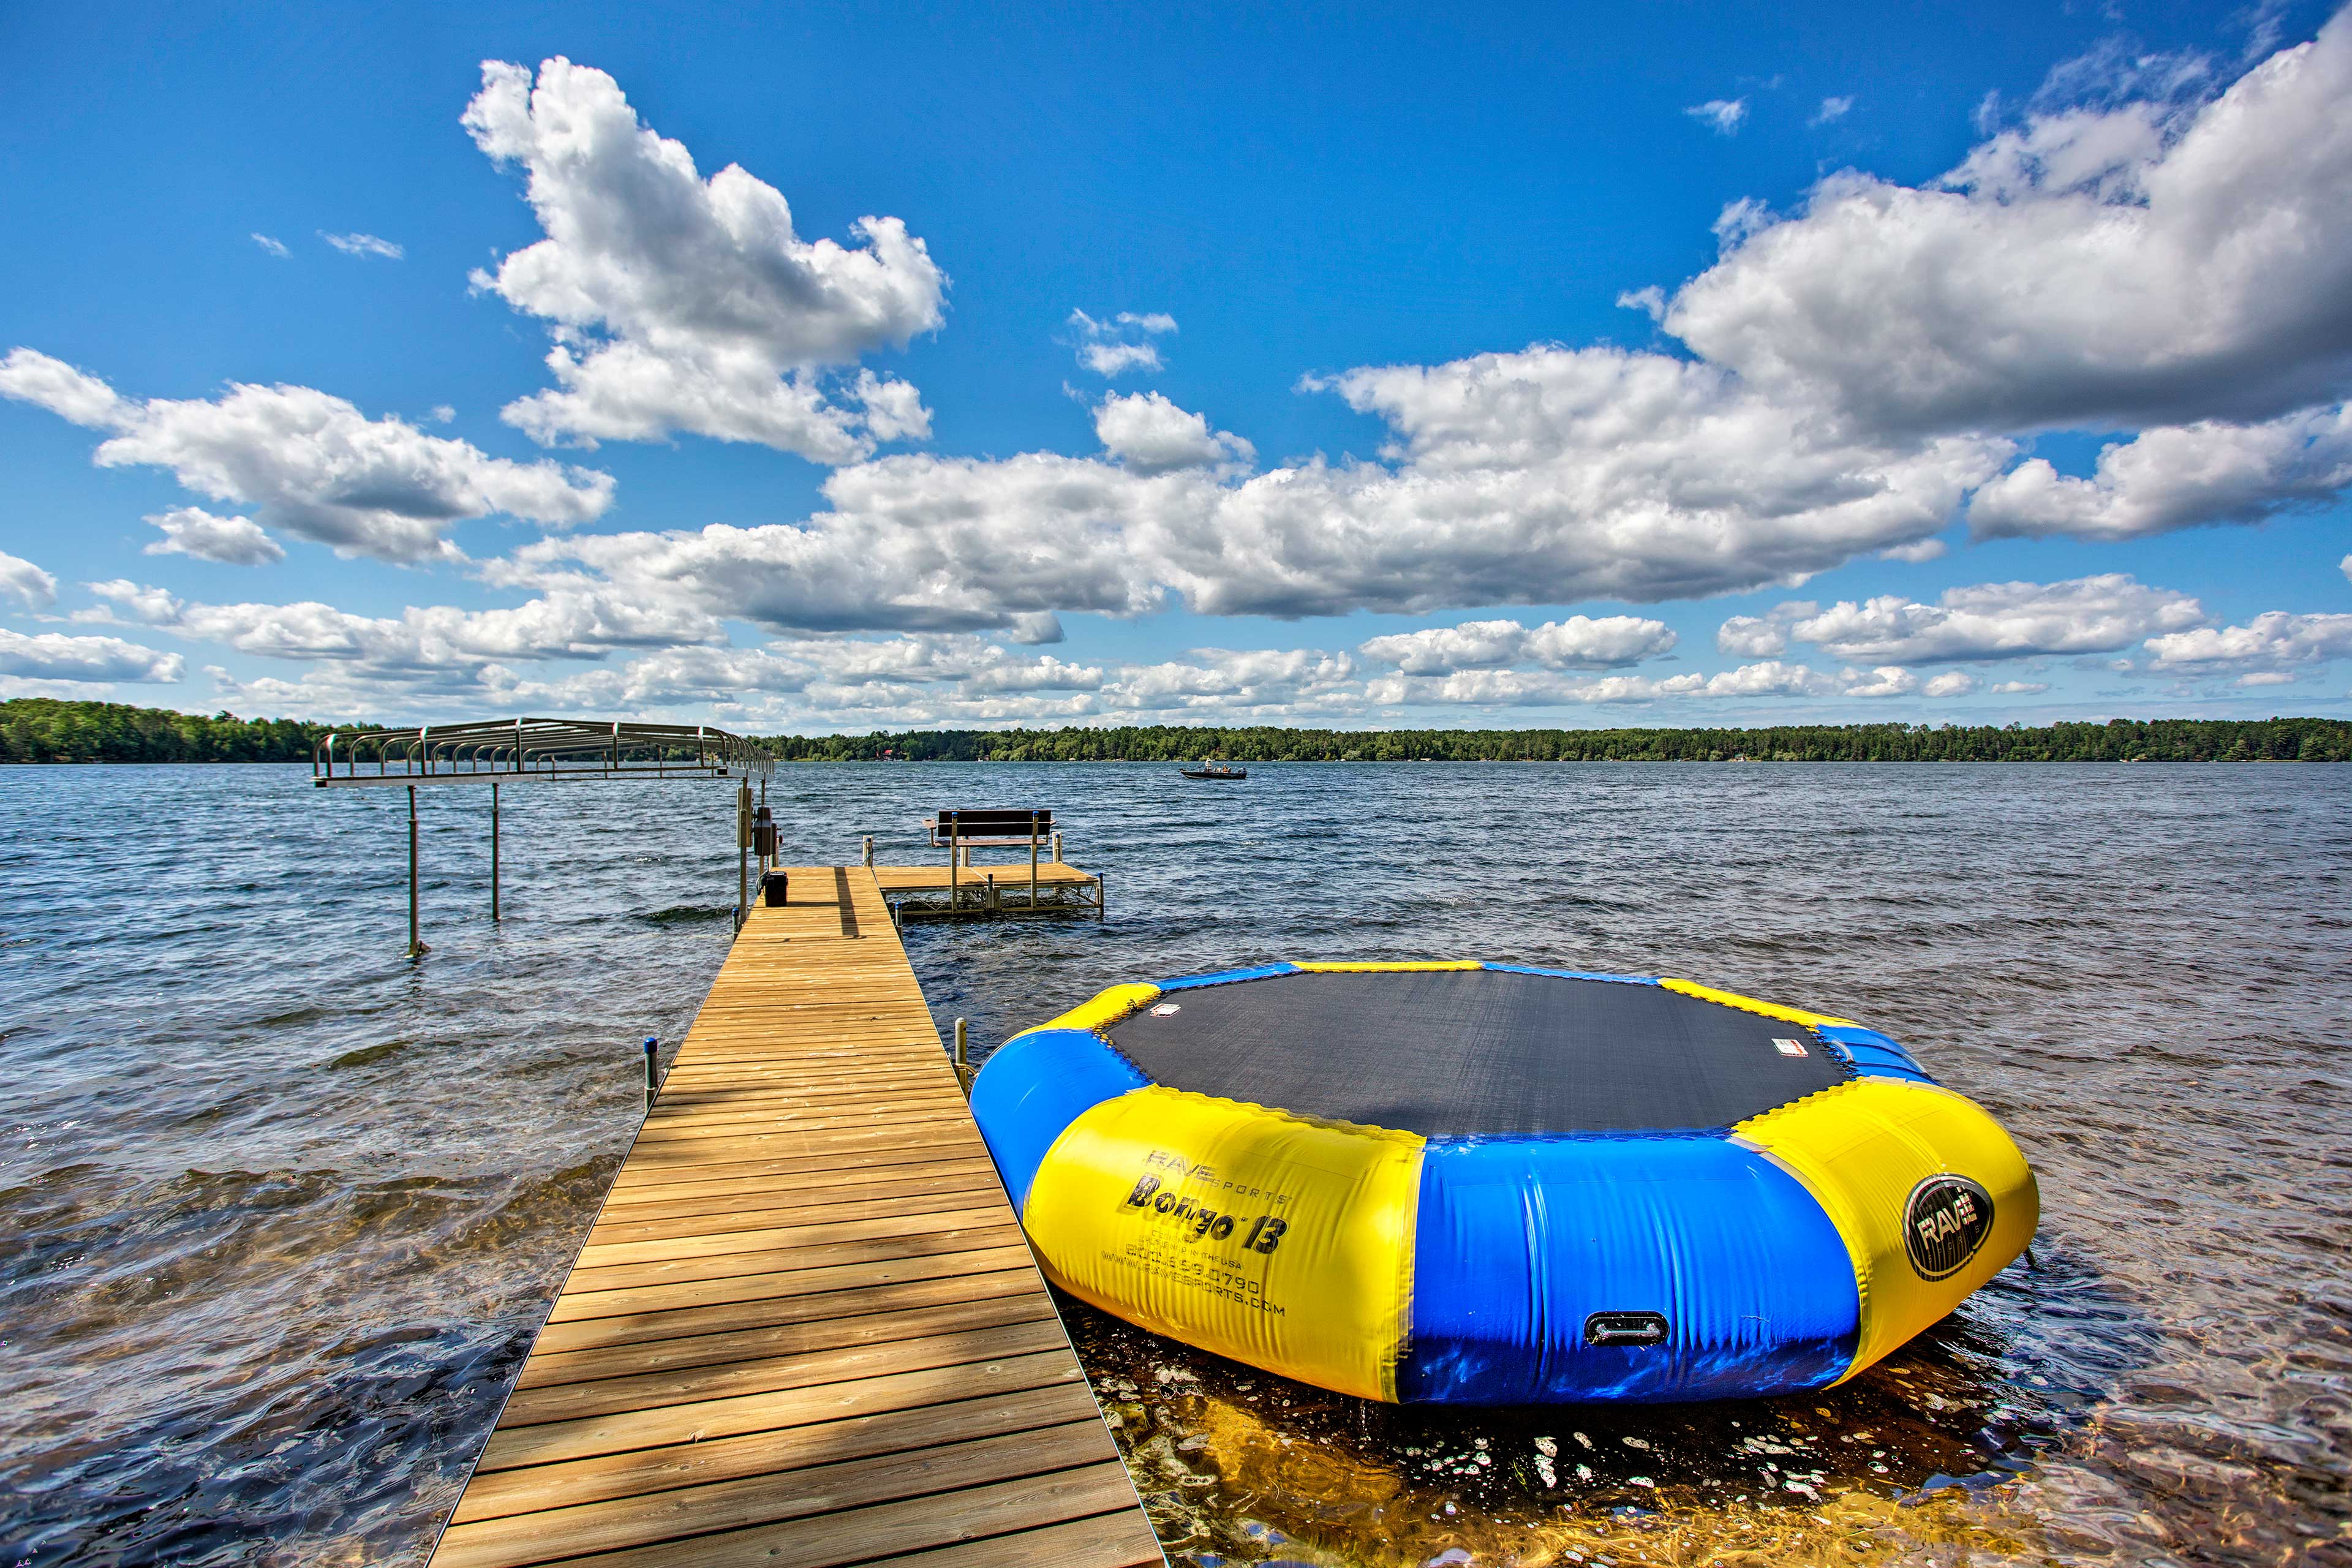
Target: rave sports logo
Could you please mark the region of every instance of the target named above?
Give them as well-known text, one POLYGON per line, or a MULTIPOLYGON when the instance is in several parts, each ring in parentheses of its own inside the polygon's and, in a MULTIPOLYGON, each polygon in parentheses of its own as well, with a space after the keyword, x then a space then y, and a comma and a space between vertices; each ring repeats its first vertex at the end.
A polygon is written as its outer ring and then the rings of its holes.
POLYGON ((1940 1280, 1958 1271, 1975 1256, 1991 1229, 1995 1206, 1986 1188, 1965 1177, 1945 1173, 1923 1180, 1913 1189, 1906 1207, 1905 1234, 1909 1263, 1924 1280, 1940 1280))

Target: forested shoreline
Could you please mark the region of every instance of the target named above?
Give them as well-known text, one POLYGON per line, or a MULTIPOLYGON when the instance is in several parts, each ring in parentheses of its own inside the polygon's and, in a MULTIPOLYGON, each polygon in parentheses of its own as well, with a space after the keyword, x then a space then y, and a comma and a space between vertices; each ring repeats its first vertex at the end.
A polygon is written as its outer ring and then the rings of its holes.
POLYGON ((226 712, 210 717, 122 704, 45 699, 17 699, 0 702, 0 763, 271 763, 310 761, 314 742, 337 726, 290 720, 245 720, 226 712))
POLYGON ((948 730, 847 736, 772 738, 787 759, 830 761, 1172 761, 1208 757, 1241 762, 1602 761, 1905 762, 2352 761, 2352 721, 2275 717, 2263 721, 2126 720, 2042 727, 1877 724, 1774 726, 1766 728, 1442 730, 1351 731, 1165 726, 980 731, 948 730))
MULTIPOLYGON (((1207 757, 1243 762, 1699 761, 1801 762, 2352 762, 2352 721, 2314 718, 2124 721, 2039 727, 1878 724, 1774 726, 1762 728, 1440 730, 1349 731, 1281 728, 1171 726, 937 731, 769 738, 786 761, 1166 762, 1207 757)), ((339 726, 306 721, 245 719, 225 712, 209 717, 111 703, 22 698, 0 703, 0 763, 306 763, 318 739, 339 726)))

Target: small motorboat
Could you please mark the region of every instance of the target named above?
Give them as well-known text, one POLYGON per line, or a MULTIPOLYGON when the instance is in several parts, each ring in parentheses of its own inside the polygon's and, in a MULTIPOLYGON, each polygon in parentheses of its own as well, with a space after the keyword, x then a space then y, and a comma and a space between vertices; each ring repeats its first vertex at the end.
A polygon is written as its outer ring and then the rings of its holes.
POLYGON ((1200 767, 1180 767, 1181 775, 1189 779, 1221 781, 1244 781, 1248 775, 1246 768, 1220 763, 1205 763, 1200 767))

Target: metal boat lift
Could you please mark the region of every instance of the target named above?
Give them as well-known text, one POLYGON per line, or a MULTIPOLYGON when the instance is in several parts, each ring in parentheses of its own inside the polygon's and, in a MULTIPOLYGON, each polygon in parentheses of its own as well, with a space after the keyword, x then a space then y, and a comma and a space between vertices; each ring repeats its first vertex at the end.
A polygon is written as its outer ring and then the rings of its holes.
POLYGON ((425 953, 419 926, 417 786, 487 783, 490 792, 491 916, 499 919, 499 790, 503 784, 544 781, 734 780, 738 783, 739 897, 735 921, 740 928, 750 902, 750 858, 756 848, 763 862, 773 855, 772 829, 761 843, 754 821, 764 822, 766 781, 774 770, 775 755, 765 744, 714 727, 523 717, 455 724, 331 731, 313 747, 313 783, 318 788, 405 785, 409 809, 409 958, 425 953), (758 808, 752 799, 752 781, 760 783, 758 808))

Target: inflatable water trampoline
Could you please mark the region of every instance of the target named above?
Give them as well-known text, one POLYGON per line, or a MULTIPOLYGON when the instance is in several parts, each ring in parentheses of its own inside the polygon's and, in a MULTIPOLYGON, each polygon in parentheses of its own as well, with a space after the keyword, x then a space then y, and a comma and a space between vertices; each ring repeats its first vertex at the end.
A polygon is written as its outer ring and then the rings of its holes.
POLYGON ((1687 983, 1465 962, 1391 965, 1285 963, 1111 990, 999 1047, 976 1078, 971 1106, 1037 1255, 1054 1282, 1096 1306, 1160 1333, 1279 1374, 1372 1400, 1477 1404, 1697 1400, 1794 1393, 1849 1379, 1944 1316, 2024 1250, 2039 1221, 2036 1182, 2014 1143, 1983 1110, 1934 1083, 1900 1044, 1853 1022, 1687 983))

